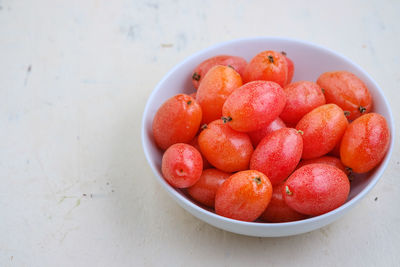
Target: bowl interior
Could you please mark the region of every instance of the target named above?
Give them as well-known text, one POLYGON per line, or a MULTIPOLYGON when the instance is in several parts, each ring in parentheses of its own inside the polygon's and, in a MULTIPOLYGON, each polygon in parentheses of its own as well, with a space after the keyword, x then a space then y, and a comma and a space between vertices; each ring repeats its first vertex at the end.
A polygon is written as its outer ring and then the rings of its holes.
MULTIPOLYGON (((288 57, 292 59, 295 65, 295 69, 293 81, 306 80, 315 81, 323 72, 337 70, 346 70, 354 73, 368 86, 373 98, 373 111, 381 114, 387 119, 391 132, 391 141, 390 148, 384 160, 379 166, 369 173, 357 176, 352 183, 350 195, 346 204, 327 214, 298 222, 278 224, 284 226, 296 225, 310 221, 316 221, 320 217, 328 216, 353 204, 364 196, 377 182, 388 162, 393 145, 394 125, 389 105, 381 90, 371 77, 357 65, 341 55, 328 49, 307 42, 282 38, 262 37, 236 40, 216 45, 199 52, 189 57, 172 69, 159 83, 149 98, 143 115, 142 136, 143 147, 148 161, 159 181, 163 186, 180 204, 191 212, 195 210, 196 216, 217 216, 214 218, 231 223, 235 223, 239 221, 227 219, 214 214, 197 206, 180 191, 173 188, 163 180, 161 172, 161 165, 162 151, 157 148, 152 137, 152 120, 156 112, 165 100, 179 93, 191 93, 195 91, 191 81, 191 74, 194 68, 201 62, 210 57, 221 54, 229 54, 243 57, 249 60, 258 53, 265 50, 285 51, 288 57)), ((258 223, 244 223, 252 226, 258 223)), ((227 229, 235 232, 235 229, 227 229)), ((267 226, 272 224, 261 224, 267 226)))

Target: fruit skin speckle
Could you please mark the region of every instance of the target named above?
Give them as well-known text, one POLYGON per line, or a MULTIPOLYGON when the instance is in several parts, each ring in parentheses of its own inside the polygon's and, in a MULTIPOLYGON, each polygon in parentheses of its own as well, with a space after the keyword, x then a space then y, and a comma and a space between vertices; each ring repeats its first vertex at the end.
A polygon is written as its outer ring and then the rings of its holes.
POLYGON ((229 173, 223 172, 214 168, 209 169, 205 169, 202 173, 200 179, 192 186, 187 189, 187 191, 192 198, 201 203, 209 207, 214 208, 215 200, 216 193, 218 189, 226 179, 232 175, 229 173))
POLYGON ((301 118, 306 114, 316 108, 322 105, 326 104, 325 98, 318 84, 308 81, 297 81, 299 82, 292 83, 288 85, 283 88, 287 99, 285 107, 280 115, 280 117, 286 124, 291 125, 296 125, 301 118))
POLYGON ((259 171, 265 174, 271 181, 272 185, 276 185, 280 183, 290 175, 296 167, 301 158, 303 147, 303 139, 296 129, 290 128, 282 128, 264 137, 258 145, 253 154, 250 161, 250 169, 259 171))
POLYGON ((277 83, 269 81, 253 81, 255 82, 250 82, 236 89, 227 99, 223 106, 222 112, 223 118, 229 118, 228 123, 231 128, 237 131, 244 132, 256 131, 266 126, 277 118, 284 108, 287 100, 282 88, 277 83))
POLYGON ((329 165, 316 163, 316 164, 305 165, 291 174, 284 185, 283 192, 285 201, 289 207, 300 213, 313 216, 321 215, 335 209, 345 203, 348 197, 350 190, 350 183, 345 173, 336 167, 329 165), (291 194, 286 193, 289 190, 291 194))
POLYGON ((202 118, 202 112, 201 108, 193 98, 185 94, 178 94, 165 101, 161 107, 158 110, 153 120, 152 128, 155 141, 158 147, 164 150, 176 143, 189 143, 195 136, 199 129, 202 118))
POLYGON ((342 162, 356 173, 364 173, 370 171, 380 163, 386 154, 389 147, 390 139, 390 132, 386 120, 382 115, 375 113, 370 113, 363 115, 351 123, 344 134, 340 147, 340 154, 342 162))
POLYGON ((334 104, 327 104, 318 107, 305 115, 296 125, 296 129, 303 131, 303 153, 302 158, 307 159, 316 158, 324 155, 331 151, 341 139, 347 127, 348 122, 341 108, 334 104))
POLYGON ((275 223, 295 221, 305 219, 309 216, 297 212, 289 207, 286 203, 284 199, 283 193, 285 192, 284 187, 284 183, 281 183, 273 187, 273 191, 271 200, 266 209, 260 217, 263 221, 275 223))
POLYGON ((245 171, 237 172, 228 178, 220 187, 217 192, 215 202, 215 212, 219 215, 233 219, 244 221, 253 221, 257 219, 267 207, 271 199, 272 193, 272 186, 268 178, 263 174, 254 170, 247 170, 245 171))
POLYGON ((251 156, 254 150, 249 137, 246 133, 237 132, 232 129, 226 124, 224 124, 222 120, 216 120, 207 125, 207 127, 199 134, 198 141, 201 152, 211 165, 223 171, 228 172, 242 171, 248 169, 251 156))
POLYGON ((251 59, 246 68, 243 77, 245 83, 258 80, 271 81, 275 82, 283 87, 287 84, 288 78, 288 67, 286 57, 280 53, 271 50, 261 52, 251 59))
POLYGON ((187 144, 182 143, 178 143, 171 146, 167 149, 163 155, 161 167, 162 173, 166 181, 176 188, 186 188, 191 186, 195 184, 200 178, 202 171, 203 167, 202 158, 198 150, 192 146, 187 144))
POLYGON ((303 166, 310 164, 317 163, 326 164, 334 166, 338 168, 344 172, 347 173, 349 172, 348 168, 345 167, 339 158, 331 156, 322 156, 322 157, 311 159, 304 160, 300 161, 296 168, 297 169, 298 169, 303 166))
POLYGON ((284 122, 278 117, 279 118, 277 118, 269 124, 267 126, 255 131, 249 132, 248 133, 254 147, 256 148, 259 143, 264 137, 273 132, 282 128, 285 128, 286 126, 284 122))
POLYGON ((198 89, 196 96, 196 100, 202 108, 202 123, 208 123, 215 120, 220 119, 222 115, 222 108, 226 100, 233 91, 242 86, 242 80, 239 74, 233 69, 229 67, 225 66, 215 66, 208 71, 198 89))
POLYGON ((231 68, 240 74, 241 77, 243 77, 244 71, 247 65, 247 61, 244 58, 235 56, 227 55, 220 55, 213 57, 209 58, 200 63, 194 70, 192 76, 192 81, 194 88, 198 89, 202 81, 210 69, 218 65, 226 66, 231 68))
POLYGON ((327 103, 332 103, 336 104, 344 110, 350 113, 347 117, 350 121, 354 120, 362 115, 371 111, 373 103, 372 102, 372 97, 367 87, 357 76, 350 72, 346 71, 334 71, 321 74, 317 81, 317 84, 324 89, 324 93, 327 103))

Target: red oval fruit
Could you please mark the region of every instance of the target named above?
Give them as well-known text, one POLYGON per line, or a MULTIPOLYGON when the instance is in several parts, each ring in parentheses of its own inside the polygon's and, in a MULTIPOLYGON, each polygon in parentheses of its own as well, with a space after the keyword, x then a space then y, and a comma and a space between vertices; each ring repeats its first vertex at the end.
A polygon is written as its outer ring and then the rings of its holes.
POLYGON ((324 89, 326 101, 328 103, 333 103, 350 113, 347 117, 349 120, 353 120, 366 113, 370 112, 372 105, 372 97, 367 87, 357 76, 350 72, 346 71, 336 71, 332 72, 325 72, 318 78, 317 83, 324 89))
POLYGON ((212 166, 204 156, 201 152, 200 145, 199 147, 198 140, 198 136, 196 136, 189 144, 196 148, 200 153, 202 157, 203 165, 203 169, 207 169, 212 168, 212 166))
POLYGON ((254 147, 258 147, 257 146, 262 139, 269 134, 275 131, 286 127, 285 123, 278 117, 276 119, 269 124, 267 126, 255 131, 249 132, 248 133, 254 147))
POLYGON ((324 214, 337 208, 346 202, 350 191, 350 183, 345 173, 338 168, 325 164, 310 164, 302 167, 294 172, 287 180, 284 185, 283 192, 285 201, 289 207, 300 213, 313 216, 324 214))
POLYGON ((286 56, 286 52, 285 54, 284 53, 285 57, 287 63, 288 71, 286 84, 290 84, 292 81, 294 74, 294 70, 295 70, 293 61, 289 58, 286 56))
POLYGON ((253 81, 255 82, 250 82, 236 89, 227 99, 223 106, 222 112, 224 121, 234 130, 242 132, 248 132, 258 130, 266 126, 277 118, 285 106, 286 100, 285 95, 281 87, 277 83, 266 81, 253 81))
POLYGON ((335 147, 328 153, 336 157, 339 157, 340 159, 340 148, 341 140, 343 139, 341 139, 336 143, 335 147))
POLYGON ((343 137, 340 148, 340 154, 342 162, 347 166, 351 167, 354 172, 359 173, 364 173, 370 171, 380 163, 384 157, 389 147, 390 139, 390 132, 385 118, 379 114, 375 113, 370 113, 362 116, 352 122, 348 127, 343 137))
POLYGON ((196 96, 196 100, 202 108, 202 113, 203 123, 208 123, 215 120, 220 119, 222 115, 222 108, 226 100, 231 93, 242 85, 242 80, 239 74, 233 69, 229 67, 225 66, 215 66, 208 71, 198 89, 196 96))
POLYGON ((343 164, 340 159, 332 156, 322 156, 322 157, 311 159, 309 159, 301 160, 297 166, 296 169, 298 169, 306 165, 311 164, 318 163, 323 164, 327 164, 338 168, 344 172, 347 173, 346 167, 343 164))
POLYGON ((316 83, 308 81, 301 81, 289 84, 283 88, 287 99, 285 107, 280 115, 281 119, 286 123, 290 125, 296 125, 301 118, 306 114, 311 111, 315 108, 325 104, 325 98, 322 92, 320 87, 316 83))
POLYGON ((246 68, 243 77, 245 83, 258 80, 271 81, 278 83, 282 87, 286 85, 287 81, 288 70, 287 61, 284 55, 278 52, 274 51, 263 51, 255 56, 249 63, 246 68))
POLYGON ((266 209, 259 218, 267 222, 277 223, 282 222, 288 222, 300 220, 307 218, 307 216, 303 214, 297 212, 289 207, 286 203, 284 199, 283 193, 284 183, 281 183, 273 187, 273 190, 271 200, 266 209))
POLYGON ((227 172, 232 172, 246 170, 249 165, 250 158, 253 152, 253 147, 247 134, 235 131, 225 124, 221 120, 217 120, 207 125, 207 127, 199 134, 198 140, 201 152, 212 165, 221 170, 227 172))
POLYGON ((219 65, 228 66, 232 68, 242 76, 247 65, 247 61, 243 58, 235 56, 225 55, 217 55, 219 56, 212 57, 204 61, 198 65, 195 69, 192 74, 192 81, 195 88, 197 89, 205 76, 210 69, 215 66, 219 65))
POLYGON ((194 99, 196 99, 196 96, 197 92, 194 92, 188 95, 194 99))
POLYGON ((200 179, 192 186, 187 189, 187 191, 192 198, 201 203, 205 205, 210 207, 214 207, 215 197, 217 190, 224 181, 231 176, 231 174, 215 169, 205 169, 202 173, 200 179))
POLYGON ((251 170, 247 170, 236 173, 228 178, 220 187, 217 191, 215 202, 215 212, 219 215, 233 219, 244 221, 253 221, 257 219, 265 209, 270 201, 272 193, 272 185, 265 175, 257 171, 251 170))
POLYGON ((252 156, 250 162, 250 169, 259 171, 265 174, 274 186, 280 183, 289 176, 291 172, 295 169, 300 160, 302 154, 303 142, 301 135, 299 134, 297 130, 290 128, 282 128, 268 135, 259 143, 252 156))
POLYGON ((162 160, 162 166, 161 164, 162 173, 166 181, 176 188, 184 188, 189 187, 196 183, 199 179, 201 175, 203 167, 202 160, 200 153, 193 146, 186 144, 182 143, 178 143, 171 146, 167 149, 163 155, 162 160))
POLYGON ((326 154, 332 150, 342 137, 347 127, 348 122, 341 108, 334 104, 327 104, 316 108, 307 114, 300 120, 296 126, 296 129, 303 132, 303 153, 302 158, 305 159, 316 158, 326 154))
POLYGON ((155 115, 152 126, 153 134, 156 143, 161 149, 166 149, 173 144, 178 143, 187 143, 191 141, 198 131, 202 118, 202 113, 201 108, 192 97, 184 94, 178 94, 164 102, 155 115))

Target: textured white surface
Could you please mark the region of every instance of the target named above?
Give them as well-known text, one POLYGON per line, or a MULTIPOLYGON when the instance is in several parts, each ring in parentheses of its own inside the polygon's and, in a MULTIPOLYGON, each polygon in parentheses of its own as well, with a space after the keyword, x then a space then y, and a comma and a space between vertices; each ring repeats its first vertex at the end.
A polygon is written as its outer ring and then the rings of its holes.
POLYGON ((380 84, 389 100, 395 117, 399 117, 400 57, 400 26, 398 22, 400 1, 312 1, 307 5, 294 1, 99 1, 26 1, 0 0, 0 262, 1 266, 199 266, 205 265, 228 266, 242 265, 277 266, 296 264, 302 266, 398 266, 400 245, 400 147, 398 139, 388 168, 379 183, 360 204, 340 220, 320 230, 289 238, 253 238, 228 233, 203 223, 183 210, 159 186, 145 160, 140 143, 140 122, 145 103, 155 85, 170 68, 189 55, 212 44, 236 38, 267 35, 292 37, 317 43, 340 52, 360 65, 380 84))

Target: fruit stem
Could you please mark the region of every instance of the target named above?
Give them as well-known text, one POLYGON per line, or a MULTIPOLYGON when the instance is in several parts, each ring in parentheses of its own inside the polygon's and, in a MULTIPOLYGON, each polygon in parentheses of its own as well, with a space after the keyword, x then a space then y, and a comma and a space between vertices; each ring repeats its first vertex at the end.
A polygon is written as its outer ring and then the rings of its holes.
POLYGON ((207 129, 208 124, 207 126, 207 124, 203 124, 201 127, 202 130, 207 129))
POLYGON ((299 134, 304 135, 304 132, 301 130, 297 130, 297 131, 299 134))
POLYGON ((347 117, 350 116, 351 112, 349 111, 344 111, 344 115, 347 117))
POLYGON ((189 105, 193 102, 190 100, 186 103, 189 105))
POLYGON ((229 117, 223 117, 225 116, 221 117, 221 118, 223 121, 223 123, 228 123, 226 122, 232 121, 232 118, 228 116, 229 117))
POLYGON ((192 76, 192 80, 193 79, 197 81, 199 81, 201 77, 197 72, 194 72, 192 76))
POLYGON ((273 56, 269 55, 268 58, 270 62, 270 63, 274 63, 274 59, 273 56))
POLYGON ((352 168, 348 167, 344 168, 346 169, 346 171, 349 181, 352 182, 355 176, 354 175, 352 168))
POLYGON ((290 190, 288 186, 285 186, 285 190, 287 195, 292 195, 293 194, 290 190))
POLYGON ((257 186, 258 185, 262 184, 260 183, 262 182, 260 177, 256 177, 252 179, 256 182, 257 186))
POLYGON ((325 89, 323 88, 321 88, 322 93, 324 94, 325 93, 325 89))
POLYGON ((288 54, 284 51, 281 51, 281 54, 285 56, 288 54))
POLYGON ((360 112, 361 113, 365 113, 366 112, 366 108, 362 106, 358 106, 360 107, 358 108, 360 112))

